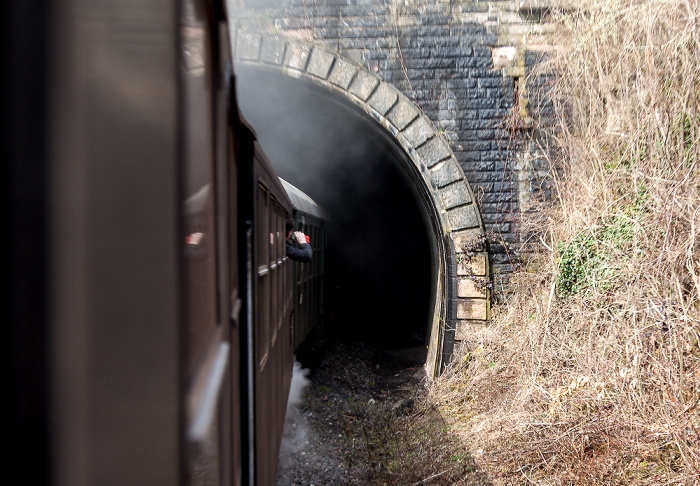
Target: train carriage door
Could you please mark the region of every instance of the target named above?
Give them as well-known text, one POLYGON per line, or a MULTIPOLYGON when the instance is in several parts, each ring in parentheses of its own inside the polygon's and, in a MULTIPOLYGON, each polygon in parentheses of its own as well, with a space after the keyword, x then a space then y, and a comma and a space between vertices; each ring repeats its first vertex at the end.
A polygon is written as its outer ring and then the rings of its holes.
POLYGON ((183 402, 183 451, 185 483, 191 486, 203 484, 221 485, 240 484, 239 467, 233 458, 239 446, 236 435, 231 433, 234 394, 232 365, 236 363, 236 341, 230 325, 233 292, 229 272, 228 250, 230 203, 232 199, 228 193, 229 171, 228 93, 230 74, 227 64, 229 44, 223 19, 212 7, 212 3, 199 0, 181 0, 180 7, 181 142, 182 160, 184 295, 183 309, 185 313, 182 335, 183 362, 181 366, 183 402))
POLYGON ((267 362, 270 344, 270 297, 269 293, 270 281, 270 267, 269 263, 270 245, 269 238, 270 228, 269 213, 270 199, 269 190, 260 182, 257 187, 255 217, 257 222, 256 231, 256 247, 258 258, 256 301, 256 309, 257 323, 255 339, 257 348, 256 365, 260 370, 264 369, 267 362))

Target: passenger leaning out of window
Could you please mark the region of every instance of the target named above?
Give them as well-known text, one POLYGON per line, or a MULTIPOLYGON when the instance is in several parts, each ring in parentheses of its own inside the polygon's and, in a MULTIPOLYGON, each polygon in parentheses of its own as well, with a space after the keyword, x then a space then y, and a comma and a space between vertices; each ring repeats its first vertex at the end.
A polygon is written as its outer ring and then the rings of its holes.
POLYGON ((311 261, 312 253, 312 249, 309 243, 309 238, 302 231, 294 231, 294 220, 292 216, 288 214, 286 220, 287 239, 286 244, 286 255, 292 260, 300 262, 307 262, 311 261), (292 242, 295 241, 299 246, 297 249, 292 242))

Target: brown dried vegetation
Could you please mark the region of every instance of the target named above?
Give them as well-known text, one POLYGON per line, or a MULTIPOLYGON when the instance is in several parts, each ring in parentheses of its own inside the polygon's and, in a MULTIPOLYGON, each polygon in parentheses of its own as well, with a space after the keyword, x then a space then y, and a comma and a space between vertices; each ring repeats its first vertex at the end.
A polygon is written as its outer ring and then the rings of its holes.
POLYGON ((538 273, 523 271, 514 279, 510 301, 496 307, 496 315, 487 329, 469 334, 451 368, 431 386, 429 399, 453 430, 459 430, 466 451, 494 484, 700 484, 700 37, 700 0, 584 0, 578 10, 555 12, 557 48, 544 65, 552 80, 545 95, 556 116, 537 130, 538 141, 558 156, 550 161, 557 200, 541 210, 535 237, 543 243, 541 252, 529 261, 538 273))

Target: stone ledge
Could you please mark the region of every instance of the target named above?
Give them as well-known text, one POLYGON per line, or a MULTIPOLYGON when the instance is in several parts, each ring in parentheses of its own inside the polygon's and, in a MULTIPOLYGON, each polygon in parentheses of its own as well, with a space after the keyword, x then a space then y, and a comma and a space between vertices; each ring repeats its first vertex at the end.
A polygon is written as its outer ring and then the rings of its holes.
POLYGON ((485 299, 458 299, 457 304, 457 320, 468 320, 487 321, 489 308, 488 301, 485 299))
POLYGON ((465 341, 469 334, 476 333, 482 331, 487 327, 487 323, 483 321, 461 320, 455 321, 455 341, 465 341))
POLYGON ((471 258, 471 260, 467 262, 457 263, 457 276, 463 276, 472 275, 480 277, 485 277, 487 274, 486 268, 487 269, 488 258, 486 252, 479 252, 471 258))

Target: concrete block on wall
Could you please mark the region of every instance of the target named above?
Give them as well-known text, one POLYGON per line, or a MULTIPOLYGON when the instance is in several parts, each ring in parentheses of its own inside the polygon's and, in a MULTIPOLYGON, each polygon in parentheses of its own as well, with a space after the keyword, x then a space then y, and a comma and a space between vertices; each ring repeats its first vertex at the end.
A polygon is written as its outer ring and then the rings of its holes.
POLYGON ((455 326, 455 341, 465 341, 470 334, 477 333, 484 330, 487 326, 486 322, 480 321, 468 321, 456 321, 455 326))
POLYGON ((466 277, 462 277, 457 279, 457 293, 458 297, 463 298, 485 298, 486 296, 478 287, 476 282, 471 278, 466 277))
POLYGON ((461 320, 487 320, 488 316, 488 303, 486 299, 460 299, 457 303, 457 318, 461 320))
POLYGON ((473 275, 481 277, 486 276, 487 262, 487 252, 480 252, 471 257, 468 261, 465 257, 461 258, 459 263, 457 263, 457 275, 460 276, 473 275))
POLYGON ((462 248, 466 245, 471 245, 475 240, 480 239, 483 235, 483 230, 478 228, 474 228, 466 231, 461 231, 453 233, 452 236, 455 249, 456 252, 463 252, 462 248))

